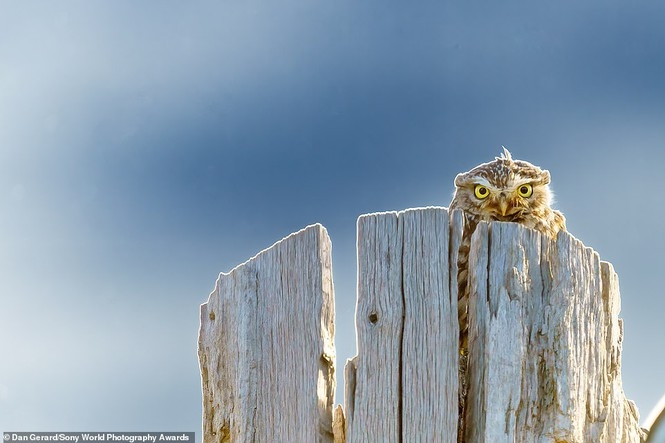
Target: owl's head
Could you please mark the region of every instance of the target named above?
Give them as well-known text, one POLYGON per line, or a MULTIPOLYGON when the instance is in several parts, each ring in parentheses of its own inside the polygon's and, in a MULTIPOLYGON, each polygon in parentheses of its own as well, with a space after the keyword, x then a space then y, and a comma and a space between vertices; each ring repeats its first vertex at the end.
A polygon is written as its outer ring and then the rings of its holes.
POLYGON ((545 208, 549 208, 552 200, 552 193, 549 188, 550 178, 549 172, 531 164, 525 161, 513 160, 509 151, 504 147, 500 157, 496 157, 494 161, 482 164, 467 172, 458 174, 455 179, 455 193, 451 205, 451 209, 458 208, 477 216, 484 220, 517 221, 527 216, 540 212, 545 208))

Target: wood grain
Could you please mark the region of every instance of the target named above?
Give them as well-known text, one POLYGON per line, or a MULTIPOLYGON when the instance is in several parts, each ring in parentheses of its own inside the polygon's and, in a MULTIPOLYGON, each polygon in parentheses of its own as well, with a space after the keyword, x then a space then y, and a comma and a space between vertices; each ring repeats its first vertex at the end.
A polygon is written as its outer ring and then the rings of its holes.
POLYGON ((334 340, 334 298, 331 268, 331 244, 325 229, 320 225, 313 225, 284 239, 228 273, 220 275, 207 303, 201 305, 201 321, 198 350, 202 379, 203 401, 203 442, 333 442, 332 410, 335 385, 334 374, 335 355, 334 340))

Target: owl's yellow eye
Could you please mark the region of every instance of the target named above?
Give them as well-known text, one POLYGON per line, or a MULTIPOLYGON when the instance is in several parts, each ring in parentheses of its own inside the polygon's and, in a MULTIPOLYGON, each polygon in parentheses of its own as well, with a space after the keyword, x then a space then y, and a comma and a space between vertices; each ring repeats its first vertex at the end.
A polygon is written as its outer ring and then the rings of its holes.
POLYGON ((478 184, 476 184, 474 190, 475 196, 479 199, 484 199, 488 197, 489 196, 489 192, 488 188, 482 185, 478 184))
POLYGON ((522 184, 518 189, 518 194, 522 197, 527 198, 531 196, 533 192, 533 187, 529 184, 522 184))

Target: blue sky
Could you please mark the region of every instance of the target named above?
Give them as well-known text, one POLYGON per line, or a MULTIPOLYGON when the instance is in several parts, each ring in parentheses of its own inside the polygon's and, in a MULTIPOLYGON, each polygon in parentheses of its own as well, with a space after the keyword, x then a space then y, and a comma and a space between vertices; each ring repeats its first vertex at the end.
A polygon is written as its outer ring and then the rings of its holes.
POLYGON ((337 313, 338 372, 355 352, 355 222, 359 214, 429 205, 449 205, 455 174, 494 158, 505 144, 516 157, 550 169, 558 207, 567 215, 569 231, 613 264, 620 278, 624 321, 623 382, 628 397, 636 401, 643 418, 665 392, 665 333, 662 326, 663 298, 665 189, 665 5, 658 1, 624 2, 421 2, 416 6, 395 2, 256 2, 202 1, 195 4, 172 0, 158 3, 66 1, 0 1, 0 389, 0 430, 200 430, 200 382, 196 352, 199 304, 205 301, 218 276, 291 232, 319 221, 332 237, 337 313))

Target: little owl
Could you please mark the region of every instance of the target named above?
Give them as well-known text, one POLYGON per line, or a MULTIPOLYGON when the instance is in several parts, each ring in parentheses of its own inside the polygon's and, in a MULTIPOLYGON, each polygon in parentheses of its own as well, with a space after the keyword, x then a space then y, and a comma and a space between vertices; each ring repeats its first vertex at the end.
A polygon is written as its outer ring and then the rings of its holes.
POLYGON ((479 221, 492 221, 515 222, 536 230, 554 239, 560 230, 566 231, 565 219, 561 212, 551 208, 552 194, 549 187, 550 173, 525 161, 513 160, 509 151, 504 146, 502 155, 491 162, 482 164, 464 173, 458 174, 455 179, 455 192, 449 210, 462 209, 466 221, 458 257, 458 311, 460 330, 459 403, 460 408, 458 442, 463 442, 464 419, 468 380, 466 375, 468 362, 467 351, 468 326, 467 315, 469 294, 468 281, 468 263, 471 237, 479 221))
POLYGON ((552 194, 549 187, 550 173, 525 161, 513 160, 509 151, 504 147, 504 153, 491 162, 482 164, 465 173, 458 174, 455 179, 455 193, 449 210, 459 209, 463 210, 469 222, 475 224, 479 221, 495 221, 516 222, 545 234, 552 238, 561 230, 565 230, 565 218, 560 212, 551 208, 552 194))

